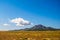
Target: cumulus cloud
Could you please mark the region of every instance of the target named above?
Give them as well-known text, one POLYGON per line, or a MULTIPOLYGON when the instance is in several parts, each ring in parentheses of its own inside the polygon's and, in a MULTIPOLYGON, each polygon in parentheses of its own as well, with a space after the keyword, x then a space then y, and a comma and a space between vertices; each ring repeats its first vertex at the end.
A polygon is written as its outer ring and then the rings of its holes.
POLYGON ((3 26, 9 26, 9 24, 3 24, 3 26))
POLYGON ((16 26, 21 26, 30 25, 31 23, 29 21, 25 20, 22 18, 16 18, 9 21, 16 24, 16 26))

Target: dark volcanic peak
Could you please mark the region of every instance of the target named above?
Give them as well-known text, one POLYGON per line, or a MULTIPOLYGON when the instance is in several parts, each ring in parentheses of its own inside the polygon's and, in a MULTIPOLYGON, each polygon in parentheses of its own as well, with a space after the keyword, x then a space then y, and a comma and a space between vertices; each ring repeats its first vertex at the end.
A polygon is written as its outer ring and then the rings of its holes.
MULTIPOLYGON (((40 24, 38 25, 36 25, 30 28, 20 29, 20 31, 51 31, 60 30, 60 29, 56 29, 51 27, 47 27, 40 24)), ((17 29, 17 31, 18 31, 18 30, 17 29)))
POLYGON ((37 31, 42 30, 54 30, 54 28, 44 26, 40 24, 38 25, 36 25, 31 28, 28 29, 31 30, 39 30, 37 31))
POLYGON ((22 29, 23 30, 24 30, 27 31, 25 30, 30 31, 38 31, 49 30, 57 30, 55 28, 43 26, 44 25, 38 24, 40 25, 36 25, 30 28, 22 29))
POLYGON ((46 27, 40 24, 38 25, 36 25, 31 28, 35 28, 40 29, 38 28, 42 29, 45 29, 46 27))

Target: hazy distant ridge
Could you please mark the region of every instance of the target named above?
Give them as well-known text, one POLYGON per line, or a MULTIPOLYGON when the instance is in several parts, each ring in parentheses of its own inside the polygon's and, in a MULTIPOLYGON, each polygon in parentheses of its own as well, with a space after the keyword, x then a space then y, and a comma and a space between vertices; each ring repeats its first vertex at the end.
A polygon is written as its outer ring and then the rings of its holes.
MULTIPOLYGON (((60 30, 60 29, 53 28, 51 27, 47 27, 40 24, 38 25, 36 25, 30 28, 20 29, 22 31, 43 31, 54 30, 60 30)), ((16 29, 16 31, 17 31, 17 30, 16 29)))

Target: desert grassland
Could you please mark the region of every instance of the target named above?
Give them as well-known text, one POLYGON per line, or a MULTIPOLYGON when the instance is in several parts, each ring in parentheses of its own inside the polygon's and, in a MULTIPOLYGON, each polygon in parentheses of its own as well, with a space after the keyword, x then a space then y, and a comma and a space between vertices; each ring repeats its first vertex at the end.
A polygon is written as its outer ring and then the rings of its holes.
POLYGON ((60 31, 0 31, 0 40, 60 40, 60 31))

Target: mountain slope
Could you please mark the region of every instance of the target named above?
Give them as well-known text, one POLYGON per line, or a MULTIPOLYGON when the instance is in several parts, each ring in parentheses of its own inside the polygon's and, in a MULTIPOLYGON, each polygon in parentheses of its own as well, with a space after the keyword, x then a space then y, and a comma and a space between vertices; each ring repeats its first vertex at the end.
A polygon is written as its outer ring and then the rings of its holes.
POLYGON ((40 24, 38 25, 36 25, 30 28, 28 28, 17 30, 9 30, 12 31, 51 31, 60 30, 60 29, 53 28, 51 27, 47 27, 40 24))
POLYGON ((57 30, 55 28, 43 26, 44 25, 38 24, 40 25, 36 25, 30 28, 21 29, 21 30, 28 31, 40 31, 51 30, 57 30))

